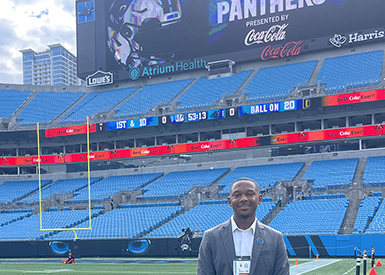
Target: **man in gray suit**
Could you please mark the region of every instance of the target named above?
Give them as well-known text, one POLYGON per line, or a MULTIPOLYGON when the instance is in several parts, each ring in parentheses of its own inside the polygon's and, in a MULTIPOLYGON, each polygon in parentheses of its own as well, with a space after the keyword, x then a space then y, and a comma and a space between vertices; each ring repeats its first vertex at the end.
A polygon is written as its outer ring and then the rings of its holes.
POLYGON ((258 205, 262 200, 262 196, 259 195, 259 189, 257 184, 253 180, 246 178, 242 178, 237 180, 232 184, 228 201, 229 205, 233 208, 234 214, 229 220, 205 232, 200 246, 198 260, 198 275, 237 275, 241 274, 260 275, 285 275, 289 274, 289 266, 286 248, 281 233, 257 221, 256 216, 256 210, 258 205))

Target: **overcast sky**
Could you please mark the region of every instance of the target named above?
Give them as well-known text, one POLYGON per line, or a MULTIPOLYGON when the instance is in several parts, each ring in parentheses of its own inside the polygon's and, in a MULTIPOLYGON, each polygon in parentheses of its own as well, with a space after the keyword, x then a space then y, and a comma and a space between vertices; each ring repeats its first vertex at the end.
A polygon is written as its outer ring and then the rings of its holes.
POLYGON ((19 50, 32 48, 30 49, 39 52, 46 50, 48 45, 57 43, 61 43, 66 49, 76 55, 76 28, 75 5, 75 0, 1 0, 0 17, 0 83, 22 84, 22 55, 19 50))

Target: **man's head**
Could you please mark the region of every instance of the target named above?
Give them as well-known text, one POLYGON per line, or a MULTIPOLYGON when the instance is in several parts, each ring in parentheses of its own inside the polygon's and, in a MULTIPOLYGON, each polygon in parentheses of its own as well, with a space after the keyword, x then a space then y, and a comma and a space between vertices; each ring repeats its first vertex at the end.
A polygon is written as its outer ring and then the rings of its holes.
POLYGON ((234 219, 246 219, 251 217, 255 217, 256 211, 258 205, 262 200, 262 198, 259 194, 259 189, 257 183, 252 180, 248 178, 240 178, 233 183, 230 189, 230 196, 228 197, 228 201, 229 205, 233 208, 234 212, 234 219))

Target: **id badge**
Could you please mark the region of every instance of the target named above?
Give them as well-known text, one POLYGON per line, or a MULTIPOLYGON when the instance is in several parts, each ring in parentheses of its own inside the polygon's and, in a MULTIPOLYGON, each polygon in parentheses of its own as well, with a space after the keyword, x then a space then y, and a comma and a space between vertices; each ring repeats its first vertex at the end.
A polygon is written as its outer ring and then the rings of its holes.
POLYGON ((235 258, 233 261, 233 275, 249 275, 250 273, 250 266, 251 264, 250 257, 245 257, 247 258, 235 258))

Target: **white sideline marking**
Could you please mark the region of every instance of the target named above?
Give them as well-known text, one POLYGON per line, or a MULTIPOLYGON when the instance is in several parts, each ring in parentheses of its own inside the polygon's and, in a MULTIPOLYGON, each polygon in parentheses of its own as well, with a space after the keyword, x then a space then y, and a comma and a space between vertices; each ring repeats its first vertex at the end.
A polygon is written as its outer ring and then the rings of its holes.
POLYGON ((346 272, 341 275, 345 275, 352 271, 352 270, 356 268, 356 266, 355 266, 346 272))
POLYGON ((73 272, 73 270, 71 269, 60 269, 56 270, 52 270, 36 271, 24 271, 21 273, 36 273, 43 274, 48 273, 46 274, 54 273, 69 272, 73 272))
POLYGON ((305 263, 295 266, 291 266, 290 269, 290 274, 293 275, 299 275, 315 270, 328 265, 332 264, 336 262, 341 261, 340 259, 338 260, 320 259, 322 260, 316 260, 305 263))

